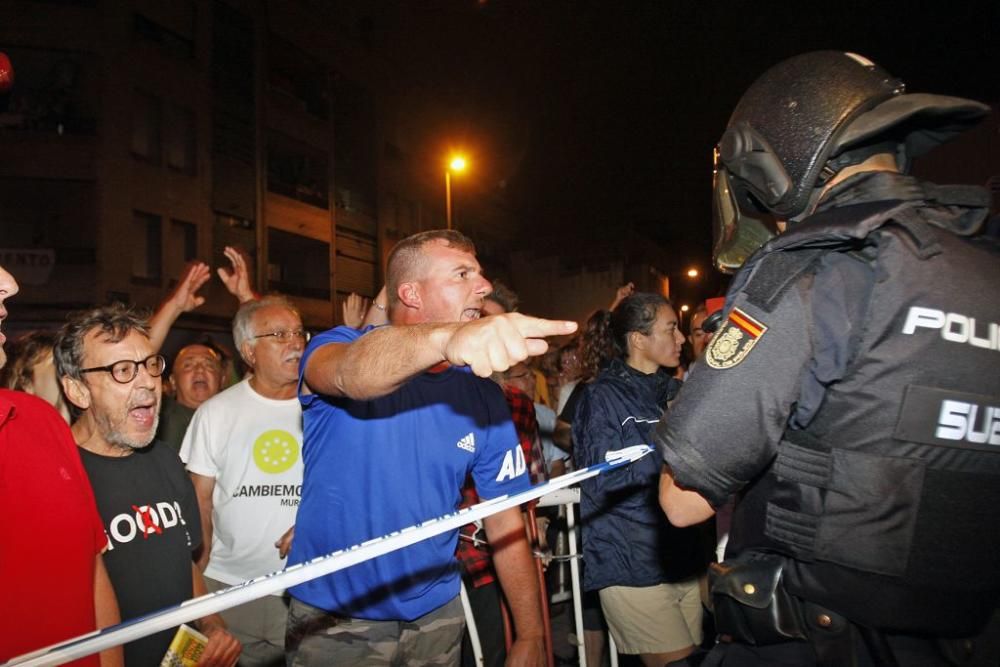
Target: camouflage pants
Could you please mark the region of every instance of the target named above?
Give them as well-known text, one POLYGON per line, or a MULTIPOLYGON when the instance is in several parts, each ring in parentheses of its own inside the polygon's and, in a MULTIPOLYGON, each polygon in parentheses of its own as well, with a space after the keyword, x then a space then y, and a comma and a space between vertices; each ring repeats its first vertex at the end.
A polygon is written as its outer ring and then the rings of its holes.
POLYGON ((460 597, 456 597, 445 605, 413 621, 376 621, 339 617, 292 598, 289 609, 286 639, 286 658, 288 667, 302 667, 336 665, 364 665, 393 666, 448 665, 456 667, 460 664, 461 641, 465 623, 460 597))

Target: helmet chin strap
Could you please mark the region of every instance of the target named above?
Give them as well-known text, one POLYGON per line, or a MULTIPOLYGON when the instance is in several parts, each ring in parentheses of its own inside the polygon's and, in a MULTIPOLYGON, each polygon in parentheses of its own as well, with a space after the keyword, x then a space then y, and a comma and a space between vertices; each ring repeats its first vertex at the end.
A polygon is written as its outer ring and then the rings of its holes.
POLYGON ((884 143, 873 146, 861 155, 854 151, 842 155, 826 164, 823 169, 823 174, 817 186, 813 190, 802 214, 789 218, 789 222, 799 222, 814 213, 825 196, 833 187, 850 177, 863 172, 883 171, 898 173, 905 173, 899 166, 899 158, 892 153, 901 153, 902 147, 895 144, 884 143))

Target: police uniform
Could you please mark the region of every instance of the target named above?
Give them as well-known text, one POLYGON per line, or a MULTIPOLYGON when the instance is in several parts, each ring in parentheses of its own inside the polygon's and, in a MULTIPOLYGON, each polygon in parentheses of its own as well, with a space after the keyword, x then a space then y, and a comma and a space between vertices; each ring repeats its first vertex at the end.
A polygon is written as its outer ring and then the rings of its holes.
POLYGON ((979 189, 939 187, 889 172, 866 172, 836 185, 814 214, 754 253, 736 277, 727 297, 725 319, 654 438, 678 485, 698 492, 717 508, 735 493, 738 497, 726 559, 728 575, 714 583, 715 598, 734 602, 718 611, 722 630, 745 644, 735 664, 767 663, 830 664, 948 664, 937 647, 919 637, 967 637, 980 631, 1000 598, 1000 302, 1000 256, 994 243, 965 237, 985 219, 988 194, 979 189))

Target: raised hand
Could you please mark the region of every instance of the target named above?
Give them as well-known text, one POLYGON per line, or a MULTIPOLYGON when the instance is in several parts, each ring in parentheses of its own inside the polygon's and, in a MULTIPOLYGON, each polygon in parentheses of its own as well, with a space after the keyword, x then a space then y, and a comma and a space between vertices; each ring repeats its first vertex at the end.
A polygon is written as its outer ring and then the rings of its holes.
POLYGON ((256 299, 257 295, 252 288, 249 273, 247 256, 244 251, 228 245, 224 250, 225 257, 229 260, 231 267, 217 267, 217 273, 227 290, 236 297, 240 304, 256 299))
POLYGON ((198 261, 192 261, 187 266, 177 285, 168 297, 165 304, 169 303, 178 314, 191 311, 203 305, 205 298, 197 294, 198 290, 210 279, 210 269, 206 263, 198 261))
POLYGON ((617 289, 615 296, 609 307, 609 310, 614 310, 621 301, 634 293, 635 287, 633 282, 630 282, 623 285, 617 289))
POLYGON ((369 301, 367 298, 352 292, 342 303, 342 312, 345 325, 357 329, 362 327, 369 305, 369 301))

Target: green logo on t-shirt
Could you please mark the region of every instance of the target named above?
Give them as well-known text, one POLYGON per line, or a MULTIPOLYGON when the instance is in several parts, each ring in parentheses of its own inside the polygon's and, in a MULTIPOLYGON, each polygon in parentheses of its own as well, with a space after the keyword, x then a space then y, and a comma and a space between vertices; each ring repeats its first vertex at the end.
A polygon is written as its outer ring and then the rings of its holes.
POLYGON ((264 432, 255 441, 253 449, 253 459, 258 468, 265 473, 276 474, 289 470, 299 458, 300 446, 294 436, 287 431, 277 429, 264 432))

